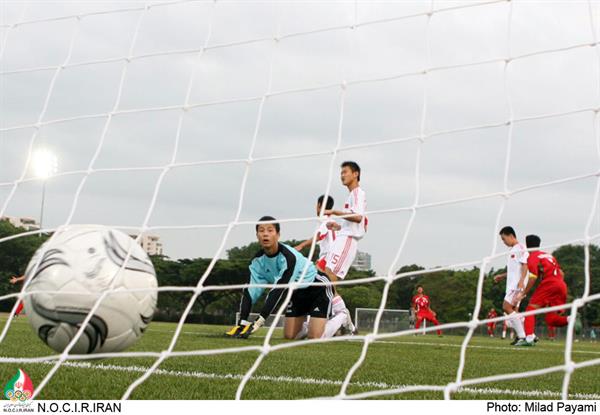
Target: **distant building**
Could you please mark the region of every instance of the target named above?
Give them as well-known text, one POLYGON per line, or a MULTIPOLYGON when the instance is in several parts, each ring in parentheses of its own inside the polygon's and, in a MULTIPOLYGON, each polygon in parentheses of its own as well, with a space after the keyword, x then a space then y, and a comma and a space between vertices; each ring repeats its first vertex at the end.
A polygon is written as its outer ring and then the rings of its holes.
MULTIPOLYGON (((163 255, 163 247, 161 241, 159 243, 160 237, 155 235, 142 235, 139 242, 145 252, 149 255, 163 255)), ((130 235, 133 239, 137 238, 137 235, 130 235)))
POLYGON ((16 227, 25 229, 27 231, 39 230, 40 228, 39 223, 35 219, 28 217, 20 217, 4 216, 0 218, 1 220, 7 221, 16 227))
POLYGON ((371 255, 365 252, 358 251, 356 255, 355 259, 352 265, 356 270, 363 271, 367 271, 372 269, 371 266, 371 255))

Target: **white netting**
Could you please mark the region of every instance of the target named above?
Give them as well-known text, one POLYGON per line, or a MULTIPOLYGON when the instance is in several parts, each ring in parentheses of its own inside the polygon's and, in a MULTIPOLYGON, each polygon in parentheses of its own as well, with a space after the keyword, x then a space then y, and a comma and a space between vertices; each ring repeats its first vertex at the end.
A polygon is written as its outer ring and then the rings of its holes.
MULTIPOLYGON (((390 309, 384 309, 380 318, 378 329, 381 332, 395 332, 411 329, 410 310, 390 309)), ((357 329, 363 334, 371 332, 375 326, 375 320, 379 310, 374 308, 361 308, 357 307, 355 310, 354 323, 357 329)), ((422 326, 426 327, 426 322, 424 322, 422 326)))
MULTIPOLYGON (((491 320, 479 320, 482 303, 483 281, 492 261, 506 255, 498 252, 498 232, 507 202, 512 196, 542 188, 591 179, 597 181, 592 205, 582 237, 561 243, 582 243, 585 248, 585 288, 582 296, 567 305, 573 315, 588 302, 600 299, 600 294, 590 294, 590 243, 599 236, 591 233, 597 209, 600 186, 600 173, 597 168, 587 173, 568 176, 510 189, 509 181, 514 126, 527 121, 556 118, 576 114, 593 114, 596 143, 600 160, 600 131, 598 126, 599 98, 594 105, 516 118, 512 102, 511 67, 517 62, 534 57, 593 47, 600 63, 594 4, 588 3, 589 23, 591 36, 587 41, 553 48, 540 49, 517 55, 511 53, 511 35, 513 2, 504 0, 459 5, 435 4, 432 0, 427 11, 370 20, 358 20, 357 3, 348 6, 351 16, 348 24, 325 25, 309 30, 290 33, 278 25, 273 35, 214 44, 211 39, 214 13, 226 3, 212 2, 207 33, 201 47, 134 54, 139 33, 149 12, 189 3, 185 1, 150 3, 130 7, 47 18, 28 19, 28 8, 36 6, 26 4, 17 20, 2 23, 3 36, 0 46, 1 77, 4 81, 17 74, 48 72, 52 74, 42 107, 36 122, 1 126, 0 133, 20 131, 29 132, 27 158, 19 178, 0 184, 0 189, 9 189, 0 211, 0 217, 5 214, 18 188, 38 179, 28 177, 32 153, 42 131, 52 125, 92 119, 104 120, 101 136, 87 167, 59 172, 56 177, 81 177, 76 188, 69 213, 63 225, 71 224, 82 192, 90 177, 107 172, 154 171, 158 174, 142 225, 124 228, 141 234, 162 229, 223 229, 224 234, 210 264, 195 286, 183 287, 160 287, 158 292, 177 291, 193 294, 179 321, 168 348, 159 352, 106 353, 99 355, 74 355, 69 352, 100 303, 112 290, 102 294, 74 339, 62 354, 35 358, 0 358, 0 362, 55 362, 35 392, 35 397, 41 392, 59 368, 73 361, 102 357, 155 357, 156 361, 125 392, 123 399, 129 398, 133 391, 154 373, 162 362, 171 357, 211 355, 252 351, 260 353, 254 364, 241 379, 236 395, 240 399, 247 383, 270 352, 303 345, 348 340, 344 337, 271 345, 272 336, 297 283, 290 284, 286 300, 279 308, 261 346, 244 346, 221 349, 178 351, 173 350, 192 306, 200 294, 215 290, 238 290, 248 285, 204 286, 205 281, 223 252, 234 228, 256 222, 241 220, 241 212, 247 197, 247 179, 252 168, 263 161, 301 159, 320 156, 329 158, 326 194, 330 194, 339 153, 343 151, 376 148, 407 142, 416 142, 414 201, 408 205, 367 211, 370 218, 390 213, 405 212, 410 215, 405 230, 398 242, 396 253, 385 274, 349 281, 341 281, 341 285, 383 282, 382 298, 374 319, 373 333, 354 337, 363 342, 362 352, 340 384, 340 392, 332 398, 359 398, 419 391, 443 391, 446 400, 462 387, 504 380, 537 376, 554 372, 564 372, 562 397, 567 399, 572 374, 576 369, 600 364, 600 358, 575 364, 572 358, 574 319, 568 327, 563 364, 543 369, 470 379, 463 379, 467 348, 475 329, 491 320), (441 329, 459 328, 468 329, 460 350, 460 360, 455 381, 444 386, 424 385, 397 387, 351 395, 346 393, 355 373, 363 364, 373 341, 415 334, 415 329, 384 333, 379 329, 392 283, 402 278, 467 267, 480 266, 476 301, 471 320, 440 325, 441 329), (357 31, 391 23, 399 23, 422 16, 427 21, 425 33, 426 61, 422 68, 378 77, 349 78, 349 68, 341 64, 341 76, 336 82, 279 90, 273 90, 273 63, 282 44, 290 40, 326 32, 338 32, 347 36, 349 50, 353 50, 357 31), (480 131, 496 127, 507 127, 508 133, 504 159, 503 190, 425 203, 420 200, 422 146, 432 138, 461 132, 480 131), (424 209, 488 199, 501 199, 494 226, 489 228, 489 237, 493 239, 492 249, 488 256, 445 266, 395 274, 418 213, 424 209), (235 213, 230 221, 206 225, 172 226, 148 226, 166 174, 176 169, 207 164, 238 164, 244 166, 235 213), (292 152, 282 155, 256 157, 255 150, 262 125, 265 103, 274 97, 335 89, 339 90, 339 113, 335 146, 326 146, 318 151, 292 152), (478 67, 485 65, 503 65, 504 91, 509 117, 500 121, 427 131, 430 76, 446 71, 478 67), (347 94, 353 87, 411 77, 419 79, 423 85, 419 134, 402 137, 385 137, 375 141, 345 145, 343 131, 347 94), (188 112, 196 108, 236 102, 257 102, 258 109, 248 153, 243 157, 182 162, 177 160, 182 126, 188 112), (430 41, 432 20, 448 13, 500 4, 508 9, 506 53, 494 58, 472 59, 458 63, 432 65, 430 41), (160 113, 173 110, 180 111, 170 161, 166 163, 141 167, 96 167, 97 161, 115 117, 124 114, 160 113), (191 93, 196 81, 196 67, 208 51, 255 43, 271 44, 266 89, 261 94, 217 100, 191 101, 191 93), (116 96, 111 111, 47 119, 47 112, 57 81, 65 69, 101 65, 107 63, 122 63, 116 96), (121 100, 129 67, 137 61, 160 56, 184 56, 192 58, 184 101, 176 105, 121 108, 121 100), (72 26, 68 47, 61 64, 7 69, 5 51, 20 28, 58 21, 72 26), (113 15, 124 13, 137 13, 137 21, 131 35, 127 53, 122 56, 71 63, 71 57, 82 21, 98 15, 113 15)), ((309 228, 315 224, 315 217, 281 218, 280 223, 305 222, 309 228)), ((0 334, 0 343, 6 338, 16 306, 0 334)), ((23 297, 23 292, 1 296, 0 301, 23 297)), ((0 243, 38 232, 33 231, 1 239, 0 243)), ((524 314, 540 314, 563 307, 552 307, 524 314)), ((506 317, 498 317, 492 321, 502 322, 506 317)), ((434 331, 439 327, 427 327, 425 331, 434 331)), ((560 244, 542 246, 547 249, 560 244)), ((283 13, 279 5, 277 15, 283 13)))

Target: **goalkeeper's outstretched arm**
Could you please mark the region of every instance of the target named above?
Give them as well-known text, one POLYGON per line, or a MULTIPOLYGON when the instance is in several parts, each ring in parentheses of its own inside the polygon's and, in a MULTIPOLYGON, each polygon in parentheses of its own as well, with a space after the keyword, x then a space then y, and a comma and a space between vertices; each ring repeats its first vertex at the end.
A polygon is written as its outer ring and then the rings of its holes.
POLYGON ((239 314, 240 315, 239 320, 237 323, 239 325, 243 321, 247 321, 252 308, 253 302, 249 292, 248 288, 243 290, 242 298, 241 298, 239 314))
MULTIPOLYGON (((249 316, 253 305, 263 293, 265 289, 261 287, 255 287, 254 284, 266 283, 266 281, 262 280, 259 273, 253 263, 250 264, 250 276, 249 287, 244 289, 243 291, 239 309, 240 315, 239 320, 235 323, 237 324, 224 334, 229 337, 242 338, 246 338, 253 332, 254 326, 259 326, 248 321, 249 316)), ((260 323, 264 323, 263 319, 260 323)))
POLYGON ((255 264, 253 259, 249 267, 250 273, 249 287, 244 289, 242 295, 239 312, 240 312, 240 320, 236 324, 243 324, 244 321, 247 324, 250 312, 251 313, 253 304, 255 304, 262 295, 266 288, 253 286, 255 285, 268 283, 261 275, 260 268, 255 264))

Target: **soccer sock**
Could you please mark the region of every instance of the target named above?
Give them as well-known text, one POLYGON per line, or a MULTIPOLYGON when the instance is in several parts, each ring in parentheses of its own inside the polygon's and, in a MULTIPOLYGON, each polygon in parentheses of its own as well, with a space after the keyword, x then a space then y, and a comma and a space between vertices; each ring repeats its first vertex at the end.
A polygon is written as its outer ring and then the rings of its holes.
MULTIPOLYGON (((308 328, 309 320, 308 320, 304 322, 301 329, 296 336, 295 339, 298 340, 305 339, 308 334, 308 328)), ((310 319, 310 316, 307 318, 310 319)))
POLYGON ((510 321, 511 319, 512 326, 514 329, 518 338, 524 338, 526 337, 525 332, 522 321, 521 320, 521 316, 517 314, 519 313, 513 311, 510 315, 511 317, 510 321))
POLYGON ((324 331, 321 338, 329 338, 333 337, 338 330, 339 330, 346 320, 346 313, 343 312, 335 315, 327 321, 324 331))
POLYGON ((337 295, 333 298, 332 303, 332 314, 335 315, 345 311, 346 309, 345 303, 341 296, 337 295))
MULTIPOLYGON (((524 326, 526 335, 529 336, 534 334, 535 326, 535 315, 530 315, 525 317, 525 321, 524 326)), ((531 306, 527 306, 526 311, 531 311, 535 310, 535 308, 531 306)))
POLYGON ((546 322, 549 326, 559 327, 566 326, 568 323, 568 318, 564 316, 561 316, 554 312, 549 312, 551 313, 547 313, 545 318, 546 322))

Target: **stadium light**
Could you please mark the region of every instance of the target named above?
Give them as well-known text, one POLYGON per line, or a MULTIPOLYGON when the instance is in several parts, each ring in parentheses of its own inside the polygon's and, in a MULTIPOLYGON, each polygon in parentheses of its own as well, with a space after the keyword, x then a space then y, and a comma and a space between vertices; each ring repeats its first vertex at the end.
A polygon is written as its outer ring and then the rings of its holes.
POLYGON ((33 156, 33 163, 32 163, 35 176, 42 179, 42 194, 40 214, 40 231, 43 227, 43 221, 45 198, 46 180, 57 173, 58 167, 57 157, 50 151, 46 149, 38 149, 33 156))
POLYGON ((46 179, 57 173, 57 158, 53 153, 46 149, 39 149, 34 153, 33 158, 33 167, 35 176, 39 178, 46 179))

